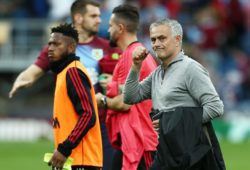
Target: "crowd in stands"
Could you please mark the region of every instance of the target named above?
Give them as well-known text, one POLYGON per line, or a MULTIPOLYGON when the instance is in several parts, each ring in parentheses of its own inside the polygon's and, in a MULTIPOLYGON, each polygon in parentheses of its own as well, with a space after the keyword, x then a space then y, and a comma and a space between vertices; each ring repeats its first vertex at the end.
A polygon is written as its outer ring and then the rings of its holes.
MULTIPOLYGON (((224 102, 225 108, 225 112, 236 109, 250 109, 250 0, 160 0, 99 0, 103 3, 102 10, 102 23, 100 29, 99 35, 108 38, 107 27, 108 29, 108 20, 111 14, 112 8, 120 3, 132 3, 140 8, 141 20, 141 25, 139 33, 139 39, 151 50, 148 30, 150 23, 158 18, 166 17, 176 19, 183 25, 184 31, 184 52, 204 65, 209 71, 216 88, 224 102)), ((61 20, 69 16, 70 6, 73 0, 8 0, 0 0, 0 19, 7 18, 44 18, 52 20, 61 20)))

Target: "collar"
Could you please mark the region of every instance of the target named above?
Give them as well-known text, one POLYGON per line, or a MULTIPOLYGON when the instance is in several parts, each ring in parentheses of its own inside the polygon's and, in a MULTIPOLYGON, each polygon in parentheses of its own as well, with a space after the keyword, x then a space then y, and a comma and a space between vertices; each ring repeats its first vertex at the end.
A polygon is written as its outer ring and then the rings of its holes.
POLYGON ((184 52, 182 49, 182 51, 178 53, 176 57, 166 66, 168 67, 164 67, 162 64, 161 67, 163 69, 168 68, 169 67, 175 63, 176 63, 183 60, 185 55, 184 56, 184 52))
POLYGON ((80 42, 76 45, 88 45, 92 44, 96 42, 98 38, 96 35, 94 35, 92 40, 88 42, 80 42))
POLYGON ((75 60, 79 60, 81 59, 74 54, 70 54, 68 55, 62 59, 58 61, 54 62, 50 62, 49 65, 50 63, 50 68, 52 71, 53 72, 57 74, 61 72, 68 64, 75 60))
POLYGON ((134 44, 140 42, 137 40, 132 42, 128 45, 128 47, 134 44))

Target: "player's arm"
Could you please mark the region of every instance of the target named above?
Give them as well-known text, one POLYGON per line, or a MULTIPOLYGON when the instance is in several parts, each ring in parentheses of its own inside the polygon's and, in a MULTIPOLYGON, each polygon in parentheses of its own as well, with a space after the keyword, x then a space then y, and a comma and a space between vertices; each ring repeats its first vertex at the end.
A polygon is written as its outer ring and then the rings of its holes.
POLYGON ((45 72, 49 70, 48 52, 48 48, 46 45, 41 51, 38 56, 35 62, 19 74, 13 84, 12 88, 9 93, 9 98, 12 98, 14 94, 16 94, 17 91, 25 87, 29 87, 30 86, 40 78, 45 72))
POLYGON ((117 96, 113 97, 108 97, 100 93, 98 93, 96 94, 96 98, 98 106, 99 106, 110 109, 116 111, 125 111, 130 110, 128 109, 132 106, 131 105, 125 104, 123 101, 123 96, 122 91, 123 85, 120 85, 118 88, 118 92, 119 94, 117 96))
POLYGON ((115 111, 125 111, 130 110, 128 109, 132 106, 131 105, 125 104, 123 101, 123 94, 121 94, 113 98, 106 97, 108 98, 106 98, 107 104, 107 108, 108 108, 115 111))
POLYGON ((19 74, 13 84, 12 88, 9 93, 9 98, 12 98, 14 94, 16 94, 17 91, 25 87, 29 87, 30 86, 41 77, 44 73, 44 71, 38 66, 34 64, 33 64, 19 74))
POLYGON ((82 139, 94 125, 96 121, 96 115, 92 101, 91 92, 90 94, 91 89, 91 86, 89 81, 85 74, 80 70, 76 68, 70 68, 67 72, 66 78, 68 95, 78 115, 78 121, 76 124, 74 128, 65 141, 58 146, 57 150, 61 153, 66 157, 67 157, 71 154, 72 150, 73 149, 77 146, 82 139))

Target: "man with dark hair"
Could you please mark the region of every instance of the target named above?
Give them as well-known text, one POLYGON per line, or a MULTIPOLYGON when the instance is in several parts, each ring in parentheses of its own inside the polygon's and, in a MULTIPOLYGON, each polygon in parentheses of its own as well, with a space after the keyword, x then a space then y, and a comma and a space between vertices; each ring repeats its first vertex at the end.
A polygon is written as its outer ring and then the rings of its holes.
MULTIPOLYGON (((110 43, 111 45, 120 47, 123 51, 122 55, 115 68, 113 75, 112 82, 107 85, 107 97, 99 93, 96 95, 98 104, 108 108, 106 123, 108 128, 108 133, 112 144, 117 150, 114 156, 112 168, 115 170, 125 169, 124 170, 148 169, 152 162, 152 153, 156 150, 156 146, 158 142, 156 133, 153 128, 149 113, 151 110, 151 100, 145 101, 139 104, 131 105, 127 105, 123 103, 123 96, 120 90, 125 82, 127 76, 132 63, 132 52, 139 47, 144 46, 139 42, 138 42, 136 34, 139 26, 139 14, 137 8, 129 5, 120 5, 113 10, 109 23, 110 43)), ((156 67, 155 61, 150 54, 143 64, 143 68, 140 74, 140 79, 142 79, 149 75, 156 67)))
MULTIPOLYGON (((96 36, 101 21, 100 16, 100 4, 94 0, 76 0, 71 7, 71 16, 73 24, 77 30, 79 34, 79 42, 76 48, 76 55, 80 57, 80 60, 84 65, 88 71, 89 74, 96 91, 96 92, 100 92, 102 90, 98 81, 98 78, 101 73, 105 73, 105 79, 102 79, 101 85, 105 87, 107 82, 111 80, 112 74, 114 67, 118 60, 118 55, 121 51, 116 48, 111 48, 107 40, 96 36)), ((49 70, 49 65, 47 56, 48 54, 48 50, 46 46, 40 54, 34 64, 30 65, 25 71, 21 72, 15 81, 9 95, 11 98, 21 87, 27 87, 31 85, 49 70)), ((104 165, 103 170, 109 170, 111 169, 110 165, 112 160, 113 150, 111 146, 107 135, 105 121, 106 113, 106 109, 99 109, 99 116, 101 123, 102 137, 103 141, 104 157, 104 165)))
POLYGON ((95 97, 95 92, 85 67, 80 63, 79 58, 75 54, 76 47, 78 42, 78 32, 69 24, 65 24, 52 28, 48 44, 48 57, 51 69, 56 75, 56 84, 54 98, 54 111, 53 116, 54 140, 56 149, 49 163, 54 169, 62 169, 67 157, 72 157, 73 159, 72 169, 75 170, 81 169, 90 170, 99 170, 102 166, 102 145, 100 127, 98 115, 97 105, 95 97))
MULTIPOLYGON (((77 30, 72 26, 74 25, 68 24, 62 24, 57 27, 55 27, 51 28, 51 34, 54 33, 60 33, 64 35, 64 36, 71 37, 67 40, 71 42, 68 43, 76 43, 74 42, 78 43, 79 41, 78 34, 77 30), (72 41, 73 40, 75 41, 72 41)), ((75 47, 78 44, 74 44, 75 47)))

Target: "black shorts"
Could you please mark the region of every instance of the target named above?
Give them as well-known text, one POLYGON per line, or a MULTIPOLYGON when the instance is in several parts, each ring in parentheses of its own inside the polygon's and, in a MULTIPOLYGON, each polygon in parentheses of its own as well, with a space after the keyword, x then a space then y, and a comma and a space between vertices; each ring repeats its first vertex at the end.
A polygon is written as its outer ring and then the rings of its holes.
MULTIPOLYGON (((72 166, 72 170, 99 170, 102 168, 90 166, 72 166)), ((57 170, 53 168, 52 168, 52 170, 57 170)))

